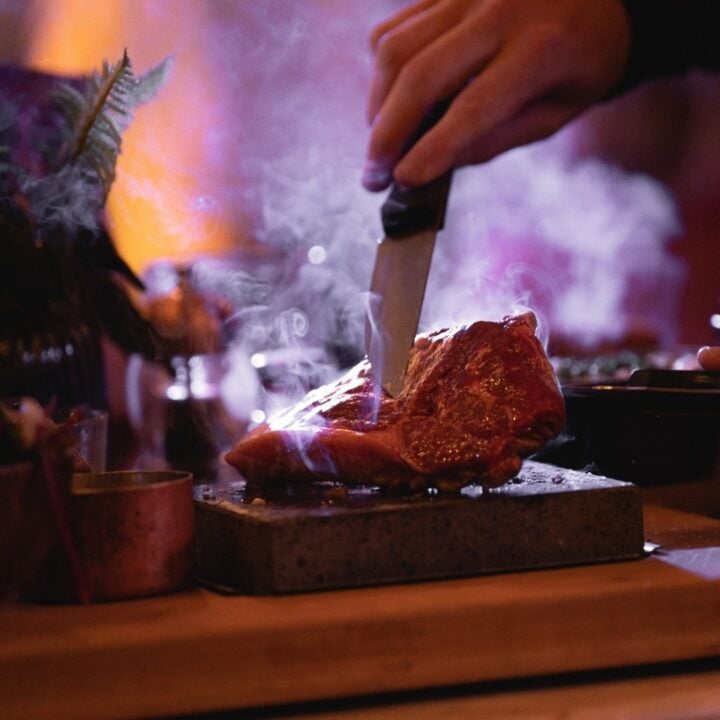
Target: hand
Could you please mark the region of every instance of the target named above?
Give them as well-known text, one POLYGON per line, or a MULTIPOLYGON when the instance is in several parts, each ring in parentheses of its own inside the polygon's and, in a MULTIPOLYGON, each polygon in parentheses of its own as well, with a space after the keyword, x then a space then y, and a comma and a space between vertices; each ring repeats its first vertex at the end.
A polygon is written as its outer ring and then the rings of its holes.
POLYGON ((413 187, 436 178, 451 167, 487 161, 507 149, 547 137, 594 102, 606 96, 620 78, 628 58, 630 43, 630 24, 620 0, 419 0, 376 27, 370 37, 376 63, 369 96, 368 117, 372 126, 363 183, 370 190, 383 190, 393 178, 399 183, 413 187), (447 112, 436 125, 407 149, 426 112, 440 101, 453 98, 447 112))
POLYGON ((710 371, 720 371, 720 347, 706 347, 708 346, 702 348, 698 351, 697 358, 699 364, 703 370, 710 371))

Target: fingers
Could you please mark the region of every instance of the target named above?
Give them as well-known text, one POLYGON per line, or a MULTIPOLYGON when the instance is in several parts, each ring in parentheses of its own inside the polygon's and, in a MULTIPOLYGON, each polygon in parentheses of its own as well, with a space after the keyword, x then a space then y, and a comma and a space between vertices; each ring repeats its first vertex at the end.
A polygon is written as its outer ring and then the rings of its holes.
POLYGON ((464 149, 455 164, 464 165, 486 162, 511 149, 532 143, 550 137, 579 113, 582 109, 579 104, 555 101, 552 96, 547 99, 533 102, 514 115, 509 121, 494 128, 472 146, 464 149))
MULTIPOLYGON (((472 23, 453 25, 452 20, 446 17, 442 20, 450 25, 450 29, 418 51, 409 60, 390 66, 394 68, 378 78, 378 85, 374 87, 374 104, 384 97, 381 107, 375 118, 369 142, 363 184, 370 190, 382 189, 391 181, 392 167, 407 148, 408 140, 414 135, 428 111, 439 102, 457 93, 469 78, 480 72, 495 52, 494 40, 477 36, 472 23)), ((419 18, 421 36, 431 36, 437 30, 438 22, 424 24, 425 18, 419 18)))
MULTIPOLYGON (((398 164, 394 171, 396 182, 413 186, 430 181, 457 164, 486 160, 511 146, 515 139, 523 143, 546 136, 559 127, 562 118, 571 115, 574 110, 546 100, 555 88, 559 75, 550 62, 540 68, 534 68, 532 63, 539 49, 533 45, 544 40, 524 41, 520 47, 508 47, 492 58, 491 62, 454 99, 444 117, 411 148, 398 164)), ((398 112, 393 120, 401 128, 398 112)), ((406 104, 405 113, 411 111, 406 104)), ((387 104, 391 102, 392 92, 387 104)))
POLYGON ((369 95, 367 112, 368 122, 372 123, 378 111, 403 68, 415 57, 442 35, 457 21, 457 12, 453 3, 434 0, 426 0, 410 8, 415 11, 405 15, 402 19, 394 18, 394 23, 371 40, 376 57, 376 64, 369 95))
MULTIPOLYGON (((451 168, 486 162, 508 150, 546 138, 553 134, 580 111, 574 106, 549 100, 535 102, 511 116, 508 120, 499 124, 481 136, 454 147, 441 140, 445 151, 441 154, 433 152, 434 138, 430 136, 427 141, 419 141, 416 149, 394 169, 394 178, 398 183, 409 186, 422 185, 438 177, 451 168)), ((455 130, 447 130, 448 134, 457 135, 455 130)))
POLYGON ((513 146, 546 137, 608 91, 622 74, 630 43, 630 30, 626 14, 618 0, 501 0, 421 0, 376 28, 372 41, 378 58, 367 110, 372 123, 363 184, 373 191, 387 186, 394 171, 396 181, 413 186, 431 180, 455 164, 484 161, 513 146), (408 149, 409 143, 429 108, 457 94, 441 121, 408 149))
POLYGON ((420 0, 407 6, 386 20, 375 26, 371 31, 369 37, 369 43, 372 50, 376 51, 380 39, 412 17, 438 3, 439 0, 420 0))

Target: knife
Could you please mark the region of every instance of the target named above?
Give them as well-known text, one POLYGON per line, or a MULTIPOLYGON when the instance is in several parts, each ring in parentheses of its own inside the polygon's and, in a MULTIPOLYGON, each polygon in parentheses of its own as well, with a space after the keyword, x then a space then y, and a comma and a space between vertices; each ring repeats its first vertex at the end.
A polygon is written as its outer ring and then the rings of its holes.
POLYGON ((371 283, 370 308, 366 324, 365 347, 376 379, 390 396, 395 397, 402 391, 410 353, 417 331, 436 235, 443 227, 452 174, 449 170, 446 174, 423 186, 412 188, 394 185, 381 209, 381 216, 385 237, 379 241, 371 283))

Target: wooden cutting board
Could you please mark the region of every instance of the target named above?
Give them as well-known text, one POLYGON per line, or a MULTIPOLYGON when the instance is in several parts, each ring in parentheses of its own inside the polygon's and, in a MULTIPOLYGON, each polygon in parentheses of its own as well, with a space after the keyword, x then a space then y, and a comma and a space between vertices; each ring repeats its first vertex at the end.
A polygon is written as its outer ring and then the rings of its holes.
POLYGON ((644 540, 641 496, 637 486, 600 476, 528 461, 516 479, 489 492, 473 486, 461 494, 429 496, 425 493, 401 500, 364 489, 339 498, 332 492, 301 500, 295 496, 279 501, 251 502, 241 482, 198 489, 196 505, 197 531, 197 574, 205 584, 228 591, 261 594, 292 592, 452 577, 636 558, 642 555, 644 540))
POLYGON ((336 591, 275 596, 225 596, 200 589, 160 598, 82 607, 0 606, 0 704, 2 719, 91 720, 169 716, 511 678, 720 656, 720 521, 654 506, 644 507, 646 538, 663 544, 663 553, 639 560, 336 591))

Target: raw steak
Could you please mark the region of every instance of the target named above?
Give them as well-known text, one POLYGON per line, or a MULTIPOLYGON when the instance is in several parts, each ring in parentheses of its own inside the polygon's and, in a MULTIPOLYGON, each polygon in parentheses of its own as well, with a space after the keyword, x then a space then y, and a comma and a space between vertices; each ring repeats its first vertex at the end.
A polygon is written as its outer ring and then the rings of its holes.
POLYGON ((498 322, 479 322, 448 330, 442 330, 418 337, 411 354, 403 392, 394 399, 376 385, 369 362, 365 359, 337 381, 310 392, 304 399, 271 421, 249 432, 226 456, 227 461, 238 469, 252 487, 269 488, 316 480, 334 480, 350 485, 374 485, 392 487, 456 489, 474 482, 493 488, 518 474, 523 458, 540 448, 563 428, 564 404, 553 370, 535 334, 535 317, 528 313, 498 322))

